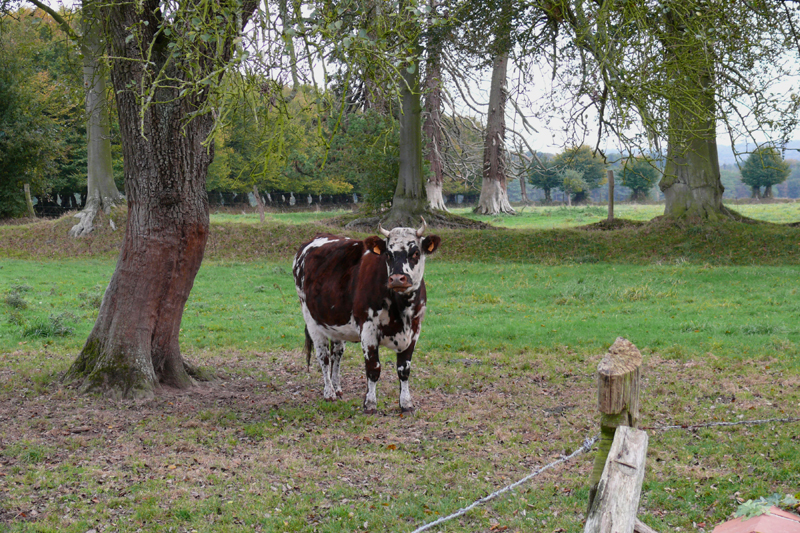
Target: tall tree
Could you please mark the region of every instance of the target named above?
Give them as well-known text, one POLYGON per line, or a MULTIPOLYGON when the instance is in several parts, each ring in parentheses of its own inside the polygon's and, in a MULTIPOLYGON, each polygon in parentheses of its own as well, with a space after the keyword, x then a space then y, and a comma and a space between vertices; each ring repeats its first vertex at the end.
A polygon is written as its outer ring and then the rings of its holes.
POLYGON ((128 218, 118 263, 102 301, 96 323, 83 348, 67 374, 67 379, 79 384, 83 390, 97 390, 113 396, 149 396, 159 384, 183 388, 190 386, 196 374, 180 353, 179 336, 182 313, 204 253, 209 227, 209 216, 205 182, 214 147, 207 144, 214 125, 212 92, 234 56, 235 43, 256 7, 255 2, 191 0, 168 4, 155 0, 132 3, 114 0, 97 4, 95 8, 111 50, 111 76, 119 114, 124 158, 128 218))
POLYGON ((501 4, 499 20, 495 28, 494 42, 492 46, 493 58, 488 110, 484 148, 483 179, 480 197, 474 212, 482 214, 516 213, 508 199, 506 178, 507 154, 505 148, 506 124, 507 76, 509 57, 512 44, 511 35, 512 13, 512 5, 510 0, 506 0, 501 4))
MULTIPOLYGON (((432 32, 428 37, 427 55, 425 81, 425 118, 423 126, 423 131, 428 143, 424 158, 428 161, 429 171, 426 183, 426 192, 429 204, 432 209, 447 211, 443 196, 444 166, 442 123, 442 72, 443 36, 432 32)), ((430 17, 437 16, 437 0, 430 0, 430 17)))
POLYGON ((81 220, 69 230, 70 235, 76 237, 86 235, 92 231, 95 218, 98 212, 102 211, 108 214, 112 208, 125 201, 116 186, 113 175, 109 109, 107 85, 107 70, 104 63, 105 45, 102 20, 96 12, 98 8, 92 0, 83 0, 81 12, 81 31, 77 32, 63 15, 39 0, 28 0, 36 7, 49 14, 67 36, 80 47, 83 60, 83 75, 85 91, 85 101, 87 141, 87 198, 83 210, 75 216, 81 220))
POLYGON ((717 126, 724 123, 733 143, 743 136, 753 137, 759 131, 785 139, 796 123, 797 99, 787 94, 773 94, 775 82, 791 72, 786 54, 787 41, 774 28, 783 27, 785 18, 778 3, 737 0, 671 0, 659 2, 621 3, 607 1, 566 0, 550 4, 550 10, 557 13, 570 31, 578 65, 577 108, 584 117, 588 108, 595 107, 598 118, 598 142, 608 131, 618 136, 630 151, 659 150, 666 139, 666 163, 660 187, 666 197, 665 216, 672 219, 712 220, 737 216, 722 204, 722 188, 716 146, 717 126))
POLYGON ((422 146, 422 126, 421 117, 422 111, 419 81, 418 62, 409 62, 402 71, 400 131, 399 148, 399 168, 397 185, 390 210, 385 220, 385 225, 389 228, 400 226, 411 226, 418 221, 420 216, 428 212, 428 204, 426 196, 422 146))

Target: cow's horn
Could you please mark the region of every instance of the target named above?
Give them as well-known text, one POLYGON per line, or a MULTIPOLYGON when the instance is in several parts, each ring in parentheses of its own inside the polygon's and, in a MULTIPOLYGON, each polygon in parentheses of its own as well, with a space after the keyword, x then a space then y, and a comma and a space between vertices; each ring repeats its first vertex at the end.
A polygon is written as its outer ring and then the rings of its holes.
POLYGON ((380 223, 379 224, 378 228, 380 232, 381 233, 385 236, 388 237, 390 236, 390 232, 384 229, 380 223))
POLYGON ((416 236, 421 237, 422 236, 427 226, 427 225, 423 217, 420 217, 422 221, 422 225, 416 232, 416 236))

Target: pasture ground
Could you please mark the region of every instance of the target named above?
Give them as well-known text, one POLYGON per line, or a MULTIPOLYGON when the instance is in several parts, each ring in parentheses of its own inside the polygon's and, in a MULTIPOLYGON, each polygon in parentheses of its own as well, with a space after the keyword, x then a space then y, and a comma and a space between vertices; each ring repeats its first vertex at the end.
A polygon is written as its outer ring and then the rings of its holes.
MULTIPOLYGON (((301 353, 302 329, 287 258, 302 238, 321 229, 313 224, 214 222, 208 260, 201 269, 184 316, 182 346, 188 360, 216 372, 218 379, 189 391, 166 390, 151 400, 116 402, 78 394, 58 381, 87 336, 112 269, 118 234, 100 231, 93 238, 73 244, 59 236, 70 220, 0 229, 0 531, 359 531, 407 531, 452 512, 573 450, 597 432, 594 372, 602 354, 618 334, 631 339, 644 353, 643 427, 800 417, 800 329, 797 325, 798 229, 754 226, 705 228, 698 232, 665 229, 613 232, 510 230, 483 237, 475 232, 442 232, 445 248, 428 262, 429 310, 412 373, 412 392, 420 411, 402 418, 397 407, 397 379, 387 352, 378 392, 380 414, 368 417, 359 413, 365 380, 357 347, 348 345, 343 371, 344 401, 323 403, 318 368, 307 371, 301 353), (51 260, 59 250, 70 259, 51 260)), ((658 531, 709 531, 747 499, 800 490, 799 423, 772 422, 767 424, 669 430, 652 429, 640 517, 658 531)), ((585 454, 540 476, 516 490, 434 531, 581 531, 593 454, 585 454)))

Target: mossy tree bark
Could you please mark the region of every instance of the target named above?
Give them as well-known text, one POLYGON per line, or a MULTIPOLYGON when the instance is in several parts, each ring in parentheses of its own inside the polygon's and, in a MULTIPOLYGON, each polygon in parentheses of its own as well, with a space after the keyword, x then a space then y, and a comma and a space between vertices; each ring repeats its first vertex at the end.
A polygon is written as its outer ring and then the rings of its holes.
MULTIPOLYGON (((212 129, 214 119, 207 113, 186 119, 201 108, 208 95, 208 88, 180 94, 179 82, 157 88, 150 104, 144 108, 142 97, 134 91, 147 84, 147 76, 153 72, 165 72, 170 80, 181 80, 188 75, 171 52, 159 25, 163 24, 157 2, 145 0, 145 7, 140 11, 135 3, 109 2, 98 10, 107 27, 113 58, 111 72, 119 111, 128 204, 128 219, 118 263, 102 301, 97 320, 81 352, 67 373, 66 380, 78 384, 84 391, 97 391, 112 397, 150 396, 161 385, 185 388, 193 385, 192 370, 184 361, 180 352, 179 335, 183 310, 202 260, 209 229, 209 213, 205 182, 213 151, 204 145, 212 129), (129 37, 132 27, 136 27, 141 41, 154 44, 148 61, 144 61, 140 53, 149 48, 129 37)), ((232 30, 219 51, 216 42, 208 44, 207 57, 230 58, 232 30)), ((214 21, 215 13, 210 8, 207 21, 214 21)), ((208 64, 208 75, 217 65, 208 64)))
POLYGON ((669 109, 668 140, 668 149, 664 175, 659 185, 666 198, 665 217, 673 219, 692 219, 715 220, 732 216, 731 212, 722 205, 723 186, 721 182, 716 139, 716 107, 713 77, 713 59, 701 42, 695 42, 676 17, 668 13, 665 17, 664 49, 676 91, 667 95, 669 109), (696 57, 692 62, 684 60, 690 52, 696 57))
POLYGON ((411 227, 419 223, 420 216, 426 214, 428 205, 423 170, 422 135, 421 118, 422 111, 418 70, 415 64, 412 69, 404 68, 401 95, 402 114, 400 118, 399 161, 398 182, 393 199, 392 206, 384 223, 387 228, 400 226, 411 227))

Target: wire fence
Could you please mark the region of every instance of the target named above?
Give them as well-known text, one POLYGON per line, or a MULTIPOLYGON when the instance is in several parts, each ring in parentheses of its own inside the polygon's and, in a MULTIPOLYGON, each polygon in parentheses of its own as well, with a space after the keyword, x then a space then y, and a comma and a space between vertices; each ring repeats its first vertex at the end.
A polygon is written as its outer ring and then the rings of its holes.
MULTIPOLYGON (((471 510, 496 498, 503 494, 516 488, 544 472, 589 451, 599 439, 599 434, 584 440, 583 445, 568 456, 564 456, 538 469, 521 479, 473 502, 469 505, 436 520, 425 524, 416 529, 411 533, 420 533, 436 526, 465 514, 471 510)), ((713 422, 698 424, 694 424, 642 427, 638 429, 656 431, 664 431, 678 429, 691 430, 712 427, 726 427, 742 425, 760 425, 770 423, 787 423, 800 422, 800 418, 792 417, 776 418, 752 420, 743 420, 731 422, 713 422)))

